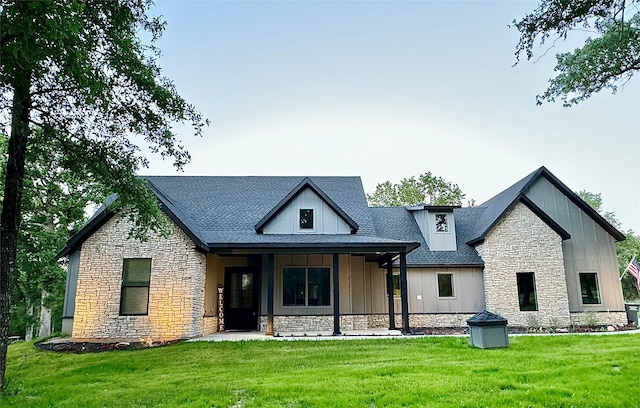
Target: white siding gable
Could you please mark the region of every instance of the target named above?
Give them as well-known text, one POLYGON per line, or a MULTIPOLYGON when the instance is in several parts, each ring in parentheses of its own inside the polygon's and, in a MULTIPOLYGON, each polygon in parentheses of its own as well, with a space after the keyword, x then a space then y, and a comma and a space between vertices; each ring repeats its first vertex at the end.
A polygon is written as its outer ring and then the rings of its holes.
POLYGON ((281 210, 270 222, 266 224, 263 230, 263 234, 350 234, 351 230, 348 224, 328 205, 314 192, 310 188, 306 188, 286 205, 281 210), (300 229, 300 209, 313 209, 313 229, 300 229))

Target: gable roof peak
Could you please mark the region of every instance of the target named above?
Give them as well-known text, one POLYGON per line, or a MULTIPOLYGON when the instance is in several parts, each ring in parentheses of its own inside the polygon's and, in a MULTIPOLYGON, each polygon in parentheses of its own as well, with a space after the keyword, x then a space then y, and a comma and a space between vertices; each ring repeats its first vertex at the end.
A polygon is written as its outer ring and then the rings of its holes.
POLYGON ((501 192, 480 205, 480 207, 485 207, 486 211, 478 221, 476 225, 476 237, 467 243, 473 245, 482 241, 486 235, 495 225, 517 202, 522 201, 522 197, 525 197, 527 190, 542 177, 546 179, 572 202, 597 223, 615 239, 618 241, 624 240, 625 236, 620 232, 585 202, 575 193, 563 183, 544 166, 542 166, 501 192))
POLYGON ((307 189, 310 189, 319 197, 342 219, 349 225, 352 234, 355 234, 359 228, 358 224, 343 210, 319 187, 314 183, 310 177, 307 176, 295 187, 274 207, 255 225, 255 231, 260 234, 263 233, 264 227, 289 203, 294 199, 303 191, 307 189))

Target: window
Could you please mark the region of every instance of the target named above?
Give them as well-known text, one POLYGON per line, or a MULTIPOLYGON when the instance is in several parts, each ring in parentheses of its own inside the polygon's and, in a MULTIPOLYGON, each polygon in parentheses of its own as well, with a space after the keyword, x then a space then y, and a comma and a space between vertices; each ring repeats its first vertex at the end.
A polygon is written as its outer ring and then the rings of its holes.
POLYGON ((314 210, 312 209, 300 209, 300 224, 299 222, 300 229, 313 229, 314 227, 314 210))
POLYGON ((453 284, 453 274, 437 274, 438 288, 438 297, 454 297, 453 284))
POLYGON ((253 307, 254 284, 253 279, 254 275, 253 272, 245 273, 238 271, 230 273, 229 303, 230 307, 235 309, 242 308, 249 309, 253 307))
POLYGON ((120 310, 120 315, 148 315, 149 292, 151 265, 151 259, 124 259, 120 310))
POLYGON ((435 231, 438 232, 448 232, 448 223, 447 214, 435 214, 435 231))
POLYGON ((283 306, 330 306, 330 268, 321 268, 288 267, 283 269, 283 306))
POLYGON ((400 282, 400 276, 396 274, 394 274, 393 276, 392 274, 393 288, 393 296, 396 297, 400 297, 401 295, 400 282))
POLYGON ((537 304, 535 286, 535 280, 534 273, 527 272, 529 273, 517 273, 517 283, 520 311, 537 311, 537 304))
POLYGON ((579 273, 580 281, 582 303, 585 304, 600 304, 600 301, 598 285, 597 274, 595 273, 579 273))

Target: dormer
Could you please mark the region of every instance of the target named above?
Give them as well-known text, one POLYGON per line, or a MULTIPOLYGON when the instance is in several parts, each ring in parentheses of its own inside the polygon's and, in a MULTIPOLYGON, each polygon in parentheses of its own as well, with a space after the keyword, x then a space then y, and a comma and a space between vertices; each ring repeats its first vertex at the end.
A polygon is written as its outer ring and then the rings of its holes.
POLYGON ((260 234, 355 234, 359 227, 339 206, 316 185, 309 178, 305 178, 285 197, 259 222, 255 226, 256 232, 260 234))
POLYGON ((461 207, 459 206, 437 206, 424 204, 420 204, 415 206, 407 207, 414 217, 425 239, 430 250, 435 251, 457 251, 454 213, 454 209, 461 207))

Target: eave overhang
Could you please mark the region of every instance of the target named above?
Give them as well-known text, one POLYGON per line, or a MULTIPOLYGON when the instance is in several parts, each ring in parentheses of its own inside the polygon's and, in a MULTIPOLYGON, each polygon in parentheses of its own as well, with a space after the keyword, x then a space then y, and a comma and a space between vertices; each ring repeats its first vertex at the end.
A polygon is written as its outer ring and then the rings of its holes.
POLYGON ((285 243, 213 243, 207 244, 211 253, 220 254, 254 254, 273 253, 282 254, 313 253, 363 254, 378 253, 382 254, 387 253, 409 253, 421 245, 416 242, 404 242, 400 243, 301 243, 297 244, 285 243))
POLYGON ((186 224, 181 217, 179 217, 171 199, 163 193, 150 181, 146 180, 148 186, 156 196, 159 202, 161 210, 194 242, 197 250, 203 253, 207 253, 210 252, 208 245, 197 235, 195 231, 186 224))
POLYGON ((405 207, 409 211, 413 211, 426 210, 431 212, 442 211, 449 212, 462 207, 459 205, 435 205, 421 204, 405 207))
POLYGON ((98 214, 86 224, 73 236, 68 240, 64 248, 56 254, 56 259, 62 258, 67 256, 80 249, 82 244, 86 239, 88 237, 96 231, 110 219, 115 213, 115 211, 110 210, 108 205, 103 211, 98 214))

